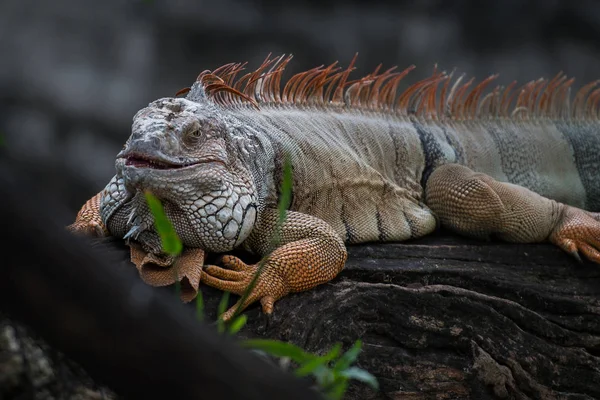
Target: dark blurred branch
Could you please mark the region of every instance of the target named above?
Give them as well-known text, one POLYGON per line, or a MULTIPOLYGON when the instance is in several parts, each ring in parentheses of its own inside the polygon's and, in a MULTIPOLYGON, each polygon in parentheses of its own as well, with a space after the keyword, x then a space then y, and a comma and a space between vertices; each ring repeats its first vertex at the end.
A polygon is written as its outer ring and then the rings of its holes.
POLYGON ((52 193, 44 193, 34 178, 19 172, 19 162, 0 157, 0 183, 3 261, 0 270, 0 309, 31 327, 52 345, 80 364, 99 383, 105 384, 121 395, 134 398, 164 398, 187 399, 195 398, 260 399, 273 398, 302 399, 319 398, 307 384, 267 363, 256 356, 237 347, 233 340, 219 335, 208 327, 197 322, 192 312, 181 305, 175 297, 148 287, 139 280, 133 269, 121 269, 106 260, 111 256, 91 246, 88 240, 70 235, 57 222, 57 215, 65 210, 52 193))

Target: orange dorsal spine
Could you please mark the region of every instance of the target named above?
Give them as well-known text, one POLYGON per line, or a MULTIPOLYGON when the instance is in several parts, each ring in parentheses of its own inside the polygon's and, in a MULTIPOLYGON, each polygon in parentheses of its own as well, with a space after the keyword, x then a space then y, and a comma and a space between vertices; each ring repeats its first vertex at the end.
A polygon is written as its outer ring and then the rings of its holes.
MULTIPOLYGON (((228 63, 212 71, 206 70, 200 73, 196 81, 202 86, 207 97, 222 107, 250 106, 259 110, 261 106, 304 106, 372 111, 437 120, 449 119, 462 120, 501 118, 524 119, 561 119, 600 120, 600 89, 595 89, 600 80, 594 81, 582 86, 571 100, 570 91, 574 78, 567 79, 561 71, 552 79, 540 79, 528 82, 514 90, 516 81, 505 87, 497 86, 486 94, 485 89, 498 75, 490 75, 476 84, 472 78, 461 85, 464 75, 452 82, 453 73, 439 72, 436 65, 431 76, 415 83, 402 91, 398 90, 399 83, 415 66, 411 66, 400 72, 395 72, 396 66, 381 72, 381 64, 371 73, 358 79, 349 80, 349 75, 355 68, 356 54, 346 69, 337 68, 337 61, 327 66, 322 65, 293 75, 286 82, 282 82, 283 71, 292 59, 292 55, 273 57, 269 54, 257 69, 239 77, 236 76, 245 69, 247 63, 228 63)), ((190 91, 189 87, 180 90, 175 96, 185 95, 190 91)))

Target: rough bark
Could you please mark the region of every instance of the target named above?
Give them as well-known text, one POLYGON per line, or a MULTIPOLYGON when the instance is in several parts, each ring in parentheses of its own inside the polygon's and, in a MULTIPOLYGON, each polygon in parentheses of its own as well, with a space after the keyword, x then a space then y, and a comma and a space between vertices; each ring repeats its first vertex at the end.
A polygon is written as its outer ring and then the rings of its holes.
MULTIPOLYGON (((580 264, 550 245, 520 245, 471 241, 447 235, 438 236, 402 244, 351 246, 346 270, 332 282, 308 292, 288 296, 277 303, 274 316, 267 320, 256 305, 248 311, 249 322, 241 333, 242 337, 269 337, 293 342, 312 352, 325 352, 337 341, 349 346, 359 337, 364 344, 358 365, 376 375, 381 385, 380 393, 375 393, 363 384, 353 384, 346 397, 350 399, 392 398, 407 399, 600 399, 600 267, 586 263, 580 264)), ((213 319, 221 293, 210 288, 203 288, 208 317, 213 319)), ((128 268, 126 247, 116 242, 102 243, 103 248, 119 248, 121 268, 128 268)))
POLYGON ((363 339, 364 349, 358 364, 377 376, 382 387, 377 395, 363 385, 353 385, 347 398, 456 399, 600 399, 600 268, 590 263, 580 264, 550 244, 526 245, 472 241, 447 235, 438 236, 402 244, 350 246, 347 267, 338 279, 307 293, 290 296, 276 304, 276 312, 267 330, 258 320, 258 311, 251 311, 247 334, 257 334, 294 342, 310 351, 323 352, 338 340, 347 345, 359 338, 363 339))
MULTIPOLYGON (((293 342, 312 352, 324 353, 338 341, 348 347, 358 338, 365 344, 357 365, 376 375, 382 387, 378 394, 362 384, 352 384, 347 399, 600 399, 600 267, 590 263, 579 263, 553 245, 541 244, 526 245, 470 240, 445 233, 405 243, 373 244, 349 247, 349 258, 346 268, 338 278, 311 291, 289 296, 276 303, 274 316, 267 320, 256 305, 247 312, 250 321, 241 333, 241 337, 268 337, 293 342)), ((214 318, 221 292, 203 287, 208 318, 214 318)), ((127 268, 125 246, 119 245, 123 252, 123 267, 127 268)))

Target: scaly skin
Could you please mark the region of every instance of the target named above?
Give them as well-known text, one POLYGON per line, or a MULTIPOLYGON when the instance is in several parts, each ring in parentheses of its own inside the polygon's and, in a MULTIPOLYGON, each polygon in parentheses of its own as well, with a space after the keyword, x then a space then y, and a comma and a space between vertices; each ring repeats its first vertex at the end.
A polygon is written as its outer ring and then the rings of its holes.
POLYGON ((96 237, 104 237, 109 235, 109 232, 102 220, 100 213, 100 205, 102 197, 102 191, 88 200, 81 208, 76 217, 76 221, 66 228, 70 231, 96 237))
MULTIPOLYGON (((202 73, 185 98, 162 98, 135 114, 130 138, 116 160, 116 174, 103 191, 85 204, 69 230, 100 236, 109 234, 129 240, 138 250, 161 257, 161 244, 143 194, 148 189, 160 198, 185 248, 222 253, 241 246, 262 256, 264 270, 242 309, 259 300, 265 313, 272 313, 275 301, 289 293, 305 290, 333 279, 342 269, 346 259, 345 243, 399 241, 431 234, 439 223, 459 233, 477 237, 495 236, 508 241, 528 243, 550 241, 568 252, 600 263, 600 181, 596 172, 600 164, 600 122, 592 101, 585 103, 585 95, 577 95, 573 103, 573 118, 565 116, 558 99, 564 98, 560 80, 553 80, 539 102, 534 97, 543 92, 535 85, 522 89, 515 112, 509 113, 508 93, 483 99, 479 85, 463 101, 464 90, 452 88, 441 106, 424 89, 429 82, 443 82, 442 74, 410 87, 398 101, 399 109, 393 110, 395 84, 384 85, 375 74, 366 80, 376 93, 370 97, 353 85, 344 92, 345 71, 330 81, 340 85, 319 101, 317 85, 331 77, 329 68, 301 76, 279 97, 276 73, 252 80, 243 93, 229 85, 231 66, 219 75, 202 73), (280 247, 271 249, 276 220, 284 158, 288 156, 293 167, 292 203, 282 227, 280 247), (437 113, 446 109, 450 115, 437 113)), ((222 259, 223 267, 205 266, 201 280, 214 287, 242 294, 258 268, 228 255, 222 259)), ((226 312, 224 318, 230 318, 237 305, 226 312)), ((204 259, 198 253, 187 260, 204 259)), ((135 260, 153 259, 136 254, 135 260)))
POLYGON ((549 241, 578 258, 580 252, 595 263, 600 263, 600 223, 588 212, 543 197, 525 188, 512 184, 498 181, 484 174, 474 172, 466 167, 454 164, 447 164, 436 169, 428 180, 426 190, 427 203, 440 219, 441 224, 463 235, 480 238, 488 238, 492 235, 509 242, 531 243, 549 241))
MULTIPOLYGON (((333 279, 343 268, 347 255, 344 243, 330 225, 319 219, 306 214, 290 211, 281 227, 279 247, 270 252, 278 219, 278 210, 270 209, 264 211, 261 219, 248 240, 248 247, 259 254, 270 254, 261 262, 265 264, 254 289, 242 305, 242 310, 259 299, 265 313, 272 314, 274 302, 289 293, 307 290, 333 279)), ((231 269, 225 269, 215 266, 206 266, 203 281, 211 286, 240 295, 244 292, 255 274, 258 265, 247 265, 235 257, 229 256, 222 259, 223 265, 231 269)), ((240 303, 235 305, 222 316, 225 320, 229 319, 240 303)))
POLYGON ((130 242, 131 254, 131 261, 136 267, 142 280, 152 286, 160 287, 169 285, 179 282, 181 286, 180 296, 182 301, 188 302, 194 299, 198 293, 205 257, 205 252, 198 248, 187 248, 183 250, 182 254, 175 258, 171 256, 159 256, 153 253, 146 252, 138 243, 130 242))

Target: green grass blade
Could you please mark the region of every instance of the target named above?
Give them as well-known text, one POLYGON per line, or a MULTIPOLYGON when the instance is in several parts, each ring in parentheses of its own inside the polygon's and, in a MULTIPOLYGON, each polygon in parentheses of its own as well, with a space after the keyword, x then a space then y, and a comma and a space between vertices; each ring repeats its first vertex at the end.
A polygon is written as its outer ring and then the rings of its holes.
POLYGON ((307 376, 321 370, 321 367, 327 368, 326 364, 330 361, 323 357, 316 357, 302 364, 299 368, 297 368, 294 372, 295 375, 301 377, 307 376))
POLYGON ((221 317, 221 315, 225 312, 228 305, 230 294, 230 292, 226 291, 223 294, 218 306, 217 313, 218 318, 217 321, 217 328, 219 333, 224 333, 225 331, 225 323, 221 317))
POLYGON ((328 384, 332 382, 334 377, 332 369, 326 366, 322 365, 313 370, 312 374, 316 379, 317 383, 321 388, 325 388, 328 384))
POLYGON ((240 345, 245 348, 264 351, 264 352, 276 357, 287 357, 298 363, 304 363, 317 356, 307 353, 301 348, 293 344, 275 340, 263 339, 250 339, 240 342, 240 345))
MULTIPOLYGON (((280 191, 281 195, 278 205, 278 220, 273 237, 271 248, 274 249, 277 247, 280 240, 280 231, 286 216, 287 210, 289 208, 291 197, 291 193, 293 181, 292 176, 292 166, 289 155, 286 155, 283 168, 283 177, 280 191)), ((265 265, 265 261, 267 257, 264 257, 259 263, 256 271, 253 277, 240 299, 239 304, 234 313, 234 317, 238 315, 241 311, 242 306, 256 285, 258 279, 265 265)))
POLYGON ((245 302, 252 291, 256 285, 259 277, 266 264, 264 257, 258 264, 256 272, 254 274, 252 279, 246 288, 239 301, 239 304, 234 312, 234 317, 239 315, 242 310, 242 306, 245 302))
POLYGON ((197 320, 202 321, 204 320, 204 316, 205 314, 204 309, 204 305, 203 294, 202 293, 199 289, 198 292, 195 303, 196 309, 196 316, 197 320))
POLYGON ((335 400, 339 400, 343 399, 343 396, 347 388, 348 384, 348 380, 343 378, 339 378, 329 386, 325 391, 328 399, 335 400))
POLYGON ((231 323, 228 328, 228 332, 232 335, 238 333, 245 325, 247 321, 247 316, 245 315, 240 315, 235 318, 231 323))
POLYGON ((334 369, 336 371, 342 371, 350 367, 351 364, 356 361, 361 350, 362 344, 361 340, 357 340, 351 348, 339 358, 335 364, 334 369))
POLYGON ((174 286, 176 297, 179 298, 181 297, 181 283, 179 281, 175 281, 174 286))
POLYGON ((371 374, 365 370, 357 367, 351 367, 339 373, 346 378, 357 380, 366 383, 377 391, 379 387, 377 379, 371 374))
POLYGON ((164 252, 173 256, 176 256, 180 254, 183 248, 182 243, 177 234, 172 224, 167 217, 164 211, 164 209, 159 199, 154 196, 150 191, 144 191, 145 197, 151 212, 154 217, 155 226, 161 240, 162 247, 164 252))
POLYGON ((304 363, 297 369, 294 372, 296 375, 301 377, 306 376, 310 374, 314 374, 321 366, 327 367, 327 364, 334 359, 337 358, 341 351, 342 346, 341 343, 336 343, 332 349, 328 353, 323 356, 314 358, 304 363))
POLYGON ((335 343, 335 344, 332 348, 324 357, 325 358, 328 360, 332 360, 338 357, 342 349, 342 344, 340 343, 335 343))
POLYGON ((279 218, 279 223, 282 224, 285 219, 286 213, 290 205, 292 188, 293 182, 292 170, 292 166, 291 161, 289 155, 286 155, 284 161, 282 182, 280 192, 280 199, 278 204, 279 218))
POLYGON ((271 246, 273 250, 279 245, 281 236, 281 228, 285 220, 291 201, 291 195, 293 183, 292 166, 290 158, 288 154, 286 154, 284 159, 282 179, 280 190, 280 196, 278 204, 278 221, 274 233, 271 246))

